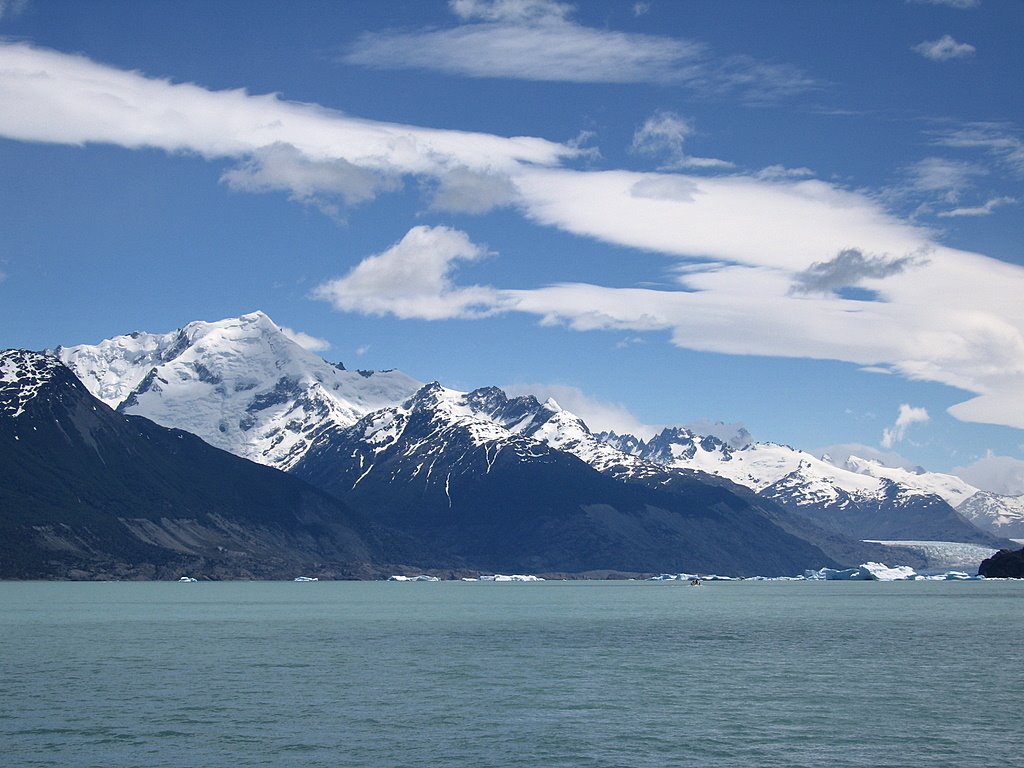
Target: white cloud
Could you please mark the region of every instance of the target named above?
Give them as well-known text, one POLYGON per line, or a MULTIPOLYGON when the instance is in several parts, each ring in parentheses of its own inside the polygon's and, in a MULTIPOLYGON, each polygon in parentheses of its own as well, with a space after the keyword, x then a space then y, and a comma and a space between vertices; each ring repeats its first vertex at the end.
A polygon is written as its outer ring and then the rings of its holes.
POLYGON ((938 213, 938 217, 973 217, 990 215, 998 207, 1018 203, 1017 199, 1010 197, 998 197, 990 199, 980 206, 958 208, 938 213))
POLYGON ((630 434, 647 440, 662 429, 664 425, 648 425, 643 423, 622 404, 612 402, 587 394, 577 387, 558 384, 532 384, 518 383, 500 387, 511 397, 533 395, 541 401, 552 398, 564 409, 580 417, 593 432, 613 431, 619 434, 630 434))
POLYGON ((929 414, 925 408, 912 406, 901 403, 896 421, 892 427, 884 429, 881 444, 883 448, 891 449, 895 443, 901 442, 905 439, 908 428, 914 423, 927 423, 930 419, 929 414))
POLYGON ((331 346, 328 341, 281 325, 280 329, 285 336, 300 346, 309 351, 314 352, 320 352, 328 350, 331 346))
POLYGON ((915 470, 919 466, 897 453, 889 451, 884 452, 874 447, 858 443, 834 444, 817 450, 813 453, 824 460, 826 456, 833 465, 844 468, 851 457, 876 461, 887 467, 900 468, 915 470))
POLYGON ((944 6, 956 9, 964 10, 976 8, 980 6, 982 0, 907 0, 908 3, 925 4, 940 6, 944 6))
POLYGON ((475 20, 513 22, 522 22, 539 21, 564 18, 573 10, 571 5, 551 0, 449 0, 449 6, 454 14, 465 20, 475 20))
POLYGON ((1024 460, 1007 456, 997 455, 990 450, 981 458, 969 465, 952 468, 952 473, 978 488, 995 493, 1014 496, 1024 494, 1024 460))
POLYGON ((659 111, 650 117, 634 134, 632 142, 632 151, 649 155, 661 155, 667 160, 661 169, 706 168, 725 168, 734 167, 731 162, 710 158, 688 156, 684 151, 684 140, 695 132, 690 123, 680 116, 670 111, 659 111))
POLYGON ((466 169, 454 169, 440 178, 432 196, 430 207, 434 210, 460 213, 481 214, 496 208, 511 204, 516 196, 516 189, 508 175, 502 174, 476 172, 466 169))
POLYGON ((953 129, 935 132, 935 143, 944 146, 965 149, 981 149, 1017 174, 1024 175, 1024 141, 1022 141, 1019 128, 1011 124, 994 122, 977 122, 963 125, 953 129))
POLYGON ((790 168, 778 164, 765 167, 756 172, 755 175, 758 179, 769 180, 779 180, 809 178, 813 178, 815 175, 814 171, 806 167, 790 168))
POLYGON ((350 206, 373 199, 380 191, 393 191, 401 187, 401 182, 397 176, 357 166, 342 158, 313 160, 291 145, 279 143, 254 150, 247 160, 222 175, 221 180, 236 191, 258 192, 281 191, 288 192, 291 199, 304 203, 312 204, 331 216, 341 217, 340 201, 350 206))
POLYGON ((361 345, 356 348, 355 353, 357 356, 361 357, 368 353, 371 349, 371 345, 361 345))
POLYGON ((238 160, 241 166, 225 174, 224 181, 238 189, 257 190, 283 189, 308 202, 330 194, 348 202, 360 202, 397 185, 395 178, 404 174, 439 177, 454 169, 493 174, 507 173, 524 163, 546 165, 580 153, 566 145, 530 137, 506 138, 487 134, 431 129, 354 118, 316 105, 287 102, 274 95, 250 95, 243 90, 211 91, 193 84, 172 83, 96 63, 86 58, 37 48, 25 44, 0 42, 0 103, 20 105, 18 109, 0 109, 0 135, 12 139, 67 144, 108 143, 130 148, 152 147, 170 152, 192 152, 211 159, 224 158, 238 160))
POLYGON ((973 178, 987 174, 986 168, 973 163, 937 157, 927 157, 904 170, 908 180, 904 191, 938 197, 944 203, 956 203, 965 191, 973 185, 973 178))
POLYGON ((912 50, 933 61, 943 61, 971 56, 976 52, 975 47, 969 44, 958 42, 948 34, 936 40, 923 42, 912 46, 912 50))
POLYGON ((493 289, 479 286, 455 287, 450 278, 456 262, 477 260, 487 253, 484 249, 472 243, 465 233, 445 227, 418 226, 412 229, 398 242, 385 251, 365 258, 345 276, 324 283, 314 290, 314 297, 329 301, 336 309, 376 315, 391 314, 404 319, 416 318, 430 320, 483 317, 500 310, 501 295, 493 289))
POLYGON ((645 15, 650 12, 651 8, 651 3, 647 2, 635 2, 633 6, 633 10, 634 16, 639 17, 645 15))
MULTIPOLYGON (((573 170, 559 166, 581 150, 541 139, 428 129, 356 119, 321 107, 238 90, 217 92, 119 70, 83 58, 0 41, 0 103, 20 105, 0 112, 0 137, 75 145, 96 142, 192 153, 239 164, 224 180, 241 190, 282 189, 302 201, 354 203, 387 190, 390 180, 410 177, 436 192, 434 205, 465 206, 465 180, 507 179, 514 189, 508 202, 532 222, 634 251, 633 258, 677 259, 676 286, 666 290, 565 283, 521 290, 458 283, 457 268, 485 253, 463 232, 418 227, 392 248, 366 259, 346 275, 320 287, 318 294, 342 310, 422 318, 478 317, 511 310, 581 330, 613 330, 634 336, 650 330, 666 331, 679 347, 725 353, 840 360, 965 389, 976 397, 949 409, 958 418, 1024 427, 1020 398, 1024 383, 1024 268, 939 245, 931 232, 894 217, 874 198, 812 178, 573 170), (859 274, 858 284, 878 300, 852 301, 833 294, 791 294, 794 278, 849 248, 891 264, 926 253, 927 262, 893 274, 859 274)), ((1005 126, 977 124, 939 140, 979 147, 1009 163, 1021 149, 1005 126)))
POLYGON ((709 94, 736 93, 750 100, 762 101, 818 87, 816 82, 793 66, 762 63, 743 56, 715 57, 705 45, 694 41, 585 26, 570 20, 571 5, 535 0, 455 0, 449 5, 464 23, 454 27, 362 34, 342 58, 347 63, 387 69, 422 68, 463 76, 486 78, 511 78, 540 81, 621 83, 669 83, 685 85, 709 94))

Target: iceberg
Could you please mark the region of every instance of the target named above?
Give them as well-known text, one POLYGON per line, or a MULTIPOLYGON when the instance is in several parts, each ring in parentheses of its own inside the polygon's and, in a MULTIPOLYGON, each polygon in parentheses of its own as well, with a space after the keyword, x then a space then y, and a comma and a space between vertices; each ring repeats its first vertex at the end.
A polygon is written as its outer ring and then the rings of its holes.
POLYGON ((393 575, 388 578, 388 581, 403 582, 438 582, 441 580, 437 577, 422 574, 413 577, 398 575, 393 575))
POLYGON ((318 581, 318 577, 299 576, 293 579, 296 582, 313 582, 318 581))
POLYGON ((188 576, 181 576, 178 580, 179 583, 196 583, 198 579, 188 576))
POLYGON ((889 567, 884 564, 875 562, 863 563, 859 567, 839 570, 828 568, 823 568, 819 570, 806 570, 804 576, 807 580, 846 580, 897 581, 914 580, 919 578, 915 571, 909 566, 901 566, 889 567))

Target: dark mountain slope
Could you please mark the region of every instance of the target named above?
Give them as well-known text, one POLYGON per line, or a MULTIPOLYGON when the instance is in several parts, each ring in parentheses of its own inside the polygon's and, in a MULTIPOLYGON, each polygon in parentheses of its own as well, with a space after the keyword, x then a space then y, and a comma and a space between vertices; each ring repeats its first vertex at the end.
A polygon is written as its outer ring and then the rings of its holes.
POLYGON ((324 433, 292 473, 347 500, 376 520, 421 539, 425 548, 452 563, 483 570, 539 572, 576 572, 603 569, 640 572, 716 572, 743 575, 793 574, 834 561, 814 546, 780 529, 761 511, 727 489, 700 483, 668 492, 620 481, 597 471, 577 458, 479 417, 456 394, 430 384, 404 405, 373 413, 351 427, 324 433))
POLYGON ((119 415, 91 396, 77 378, 55 358, 14 349, 0 354, 0 576, 22 578, 54 576, 167 576, 179 571, 221 576, 289 577, 312 570, 338 575, 365 575, 399 540, 379 531, 336 499, 274 469, 256 465, 210 446, 188 433, 160 427, 142 418, 119 415))

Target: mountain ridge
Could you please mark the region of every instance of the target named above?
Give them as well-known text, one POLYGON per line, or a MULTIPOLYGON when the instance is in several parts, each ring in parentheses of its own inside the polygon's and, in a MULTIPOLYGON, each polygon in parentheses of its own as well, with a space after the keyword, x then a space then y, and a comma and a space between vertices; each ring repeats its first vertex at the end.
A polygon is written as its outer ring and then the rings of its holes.
MULTIPOLYGON (((549 490, 544 504, 571 517, 578 513, 544 468, 556 465, 581 488, 602 486, 607 497, 625 494, 622 504, 636 512, 641 496, 649 491, 662 500, 647 506, 662 509, 680 505, 679 499, 707 494, 752 511, 777 534, 793 535, 832 561, 856 565, 856 558, 885 559, 893 552, 859 540, 951 540, 1002 546, 1017 512, 1006 513, 1004 498, 988 498, 972 512, 971 522, 954 511, 945 498, 967 502, 978 492, 953 476, 897 470, 851 456, 845 468, 789 446, 754 442, 746 430, 724 427, 704 436, 682 427, 667 428, 650 439, 591 431, 584 421, 552 400, 542 401, 531 395, 510 397, 497 387, 484 387, 463 394, 434 382, 425 386, 398 371, 348 371, 340 364, 330 364, 296 344, 262 311, 214 322, 195 321, 167 334, 134 333, 101 342, 54 350, 94 394, 103 395, 123 414, 144 416, 168 427, 183 429, 234 455, 294 474, 346 501, 357 498, 364 514, 419 502, 456 508, 451 493, 484 478, 473 490, 480 504, 508 506, 491 485, 495 471, 514 487, 532 472, 535 481, 549 490), (610 480, 645 490, 606 487, 564 457, 571 458, 610 480), (410 442, 404 432, 414 420, 421 435, 410 442), (992 535, 977 529, 997 519, 992 535), (372 486, 377 497, 376 508, 366 492, 372 486), (676 493, 675 501, 663 501, 663 493, 676 493)), ((611 519, 591 497, 587 521, 576 521, 592 533, 611 519)), ((455 552, 436 539, 418 554, 455 552)), ((459 553, 451 563, 469 562, 459 553)))

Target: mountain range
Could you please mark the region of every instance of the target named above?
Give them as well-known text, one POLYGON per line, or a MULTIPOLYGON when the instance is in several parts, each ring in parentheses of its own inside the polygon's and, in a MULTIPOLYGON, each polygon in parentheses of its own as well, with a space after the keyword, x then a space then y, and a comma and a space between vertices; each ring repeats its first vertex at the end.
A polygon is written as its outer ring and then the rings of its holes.
MULTIPOLYGON (((134 455, 160 477, 146 501, 130 496, 120 500, 108 526, 158 550, 174 520, 202 520, 207 529, 226 529, 225 519, 266 528, 267 514, 250 494, 236 492, 253 484, 243 473, 259 469, 319 511, 297 514, 295 504, 278 505, 274 525, 292 549, 278 561, 292 567, 318 562, 322 573, 369 575, 391 568, 564 573, 599 572, 714 572, 773 575, 887 559, 922 566, 921 555, 864 541, 937 540, 1005 547, 1005 536, 1024 535, 1023 499, 981 492, 952 476, 895 469, 852 457, 841 466, 788 446, 755 442, 744 431, 725 439, 672 427, 649 439, 591 431, 583 421, 551 400, 508 396, 495 386, 464 393, 417 381, 397 371, 353 371, 326 362, 293 341, 265 314, 258 312, 217 322, 194 322, 168 334, 133 333, 90 345, 57 348, 46 354, 4 352, 1 380, 9 406, 0 411, 2 427, 19 439, 3 443, 15 475, 3 477, 4 524, 34 530, 38 556, 46 525, 56 525, 63 507, 78 512, 67 491, 42 505, 58 439, 50 434, 48 454, 25 451, 27 416, 67 400, 80 405, 31 420, 35 434, 48 421, 80 438, 63 442, 64 462, 97 477, 86 465, 97 453, 111 488, 137 468, 123 456, 134 455), (89 435, 114 433, 115 423, 147 435, 148 444, 214 451, 226 474, 201 514, 183 497, 173 514, 156 516, 160 498, 199 490, 193 480, 214 477, 210 472, 182 471, 176 486, 168 480, 165 460, 152 452, 105 457, 109 446, 89 435), (310 536, 302 525, 333 526, 333 536, 310 536), (142 519, 164 531, 163 537, 143 537, 142 519), (33 478, 44 490, 14 480, 17 473, 33 478)), ((147 567, 212 556, 209 547, 184 548, 179 547, 146 554, 147 567)), ((218 560, 211 574, 240 573, 242 559, 218 560)), ((251 553, 248 562, 271 561, 268 551, 220 544, 226 550, 251 553)))

